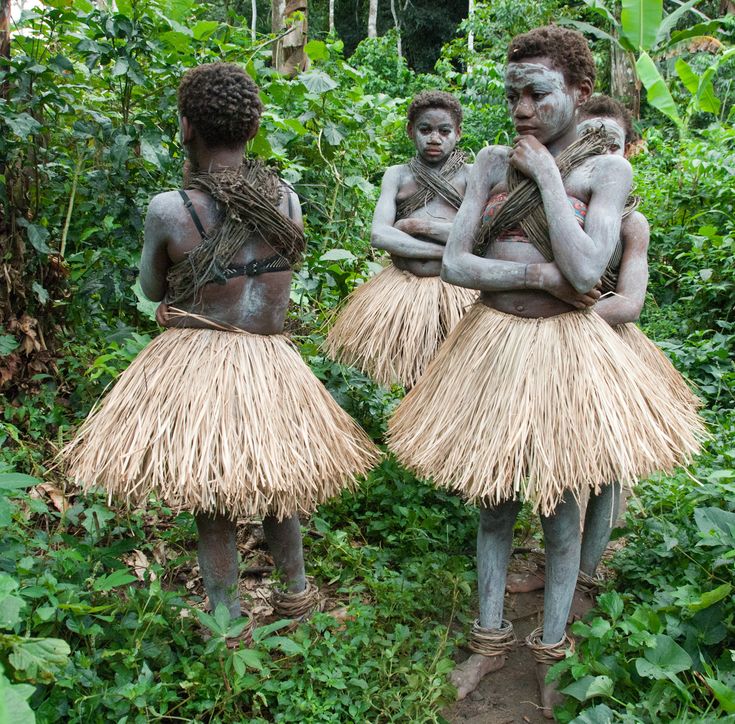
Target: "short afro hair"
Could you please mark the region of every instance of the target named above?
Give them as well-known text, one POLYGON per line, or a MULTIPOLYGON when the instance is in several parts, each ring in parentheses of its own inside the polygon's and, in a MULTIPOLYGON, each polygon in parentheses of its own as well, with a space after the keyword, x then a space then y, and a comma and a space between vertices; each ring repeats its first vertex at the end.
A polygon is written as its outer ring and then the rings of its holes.
POLYGON ((263 107, 259 97, 259 89, 247 73, 237 64, 218 62, 198 66, 189 70, 183 75, 178 90, 178 108, 181 115, 187 117, 203 140, 209 146, 236 146, 250 140, 257 132, 263 107))
POLYGON ((602 94, 598 94, 593 96, 588 100, 579 108, 578 113, 580 120, 598 117, 613 119, 619 121, 625 132, 625 140, 626 144, 632 142, 636 138, 632 123, 632 117, 630 112, 623 104, 607 95, 602 94))
POLYGON ((463 116, 461 105, 457 99, 451 94, 443 91, 430 90, 418 93, 414 98, 408 108, 407 113, 408 122, 413 123, 418 115, 427 109, 436 108, 442 108, 449 112, 457 127, 461 127, 463 116))
POLYGON ((519 62, 525 59, 547 57, 562 72, 567 83, 575 85, 587 80, 594 86, 596 75, 594 60, 587 42, 582 34, 577 31, 552 25, 536 28, 526 33, 515 36, 510 43, 507 56, 507 62, 519 62))

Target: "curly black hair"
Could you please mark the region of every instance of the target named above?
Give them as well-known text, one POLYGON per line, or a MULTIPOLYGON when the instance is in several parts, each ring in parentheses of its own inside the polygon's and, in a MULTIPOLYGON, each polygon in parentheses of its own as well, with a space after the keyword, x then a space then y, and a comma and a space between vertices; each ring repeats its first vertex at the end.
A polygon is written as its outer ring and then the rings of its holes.
POLYGON ((452 94, 443 91, 429 90, 418 93, 414 98, 408 108, 407 112, 407 116, 409 123, 413 123, 418 115, 425 110, 432 108, 442 108, 449 112, 458 128, 461 126, 463 117, 462 109, 460 103, 452 94))
POLYGON ((581 33, 570 29, 550 25, 544 27, 536 28, 526 33, 515 36, 509 45, 507 57, 507 62, 520 62, 526 58, 548 57, 563 74, 568 84, 576 85, 588 79, 594 86, 596 75, 594 60, 587 42, 581 33))
POLYGON ((218 62, 203 65, 190 69, 183 75, 178 90, 178 108, 181 115, 187 117, 206 144, 212 146, 236 146, 250 140, 257 132, 263 107, 259 97, 259 89, 247 73, 237 64, 218 62))
POLYGON ((596 94, 579 107, 578 113, 580 120, 597 117, 614 119, 620 123, 624 130, 626 144, 635 140, 635 134, 632 123, 632 118, 631 113, 623 104, 609 96, 602 94, 596 94))

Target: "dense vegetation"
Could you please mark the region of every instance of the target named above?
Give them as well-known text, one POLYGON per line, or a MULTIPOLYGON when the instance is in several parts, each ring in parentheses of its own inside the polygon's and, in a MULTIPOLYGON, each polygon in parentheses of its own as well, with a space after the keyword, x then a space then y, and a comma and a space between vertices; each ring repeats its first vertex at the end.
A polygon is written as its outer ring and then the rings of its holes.
MULTIPOLYGON (((83 1, 50 0, 26 16, 8 65, 0 67, 0 204, 1 210, 0 385, 6 400, 0 421, 0 721, 28 722, 271 721, 293 722, 436 721, 453 693, 445 678, 473 606, 475 511, 412 478, 388 458, 356 492, 322 508, 306 527, 309 572, 350 606, 343 620, 321 614, 286 636, 278 623, 258 629, 251 649, 229 650, 223 642, 231 622, 195 613, 185 581, 194 575, 194 520, 154 504, 145 512, 120 513, 95 496, 78 496, 51 465, 60 444, 103 391, 158 330, 135 282, 144 209, 152 193, 177 186, 182 172, 174 94, 182 69, 217 57, 244 63, 261 87, 267 113, 249 151, 272 160, 303 198, 310 249, 293 285, 290 328, 306 360, 343 406, 378 440, 400 390, 386 391, 321 356, 322 330, 336 304, 376 267, 368 242, 369 221, 383 167, 411 153, 403 128, 407 99, 423 87, 440 87, 456 92, 466 110, 464 146, 471 153, 510 136, 502 92, 502 49, 512 35, 550 19, 584 20, 608 28, 598 12, 553 0, 482 3, 444 47, 433 73, 419 74, 396 55, 394 33, 361 42, 348 60, 336 35, 310 42, 312 67, 292 81, 271 70, 269 37, 253 40, 238 4, 213 7, 190 0, 120 0, 114 12, 83 1), (472 30, 478 53, 466 48, 472 30)), ((651 105, 642 107, 643 151, 635 157, 636 183, 653 230, 650 289, 643 325, 702 392, 713 440, 691 470, 642 483, 627 522, 627 544, 613 563, 619 577, 588 620, 577 624, 578 652, 558 668, 568 696, 563 721, 707 721, 735 716, 735 365, 735 131, 732 126, 732 68, 724 49, 732 24, 725 20, 710 54, 685 46, 677 51, 702 78, 719 61, 704 86, 673 70, 677 55, 657 59, 683 123, 678 128, 651 105)), ((601 77, 599 89, 608 90, 610 44, 591 35, 601 77)), ((680 16, 679 30, 702 18, 680 16)))

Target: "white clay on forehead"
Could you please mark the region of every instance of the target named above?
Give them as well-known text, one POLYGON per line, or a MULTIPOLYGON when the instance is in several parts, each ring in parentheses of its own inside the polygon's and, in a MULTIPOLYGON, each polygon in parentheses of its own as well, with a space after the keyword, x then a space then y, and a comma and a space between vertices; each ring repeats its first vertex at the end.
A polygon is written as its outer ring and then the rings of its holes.
POLYGON ((541 80, 548 83, 555 90, 567 91, 566 82, 563 73, 557 69, 553 69, 539 63, 512 62, 508 64, 506 71, 506 86, 518 84, 526 85, 541 80))

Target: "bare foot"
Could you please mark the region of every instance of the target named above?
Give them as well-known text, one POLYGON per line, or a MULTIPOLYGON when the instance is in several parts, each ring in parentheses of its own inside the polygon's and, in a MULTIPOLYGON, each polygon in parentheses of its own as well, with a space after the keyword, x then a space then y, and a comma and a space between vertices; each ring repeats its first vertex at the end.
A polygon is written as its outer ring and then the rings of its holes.
POLYGON ((545 580, 543 572, 527 572, 525 573, 512 573, 508 574, 506 582, 506 591, 510 593, 525 593, 543 589, 545 585, 545 580))
POLYGON ((450 681, 457 690, 457 701, 461 700, 477 688, 482 678, 489 673, 498 670, 504 666, 506 657, 502 655, 488 657, 480 654, 471 654, 468 659, 455 668, 450 675, 450 681))
POLYGON ((540 696, 542 713, 545 718, 549 719, 553 719, 553 708, 563 703, 564 697, 557 689, 557 682, 546 682, 546 676, 552 664, 536 663, 536 673, 540 696))

